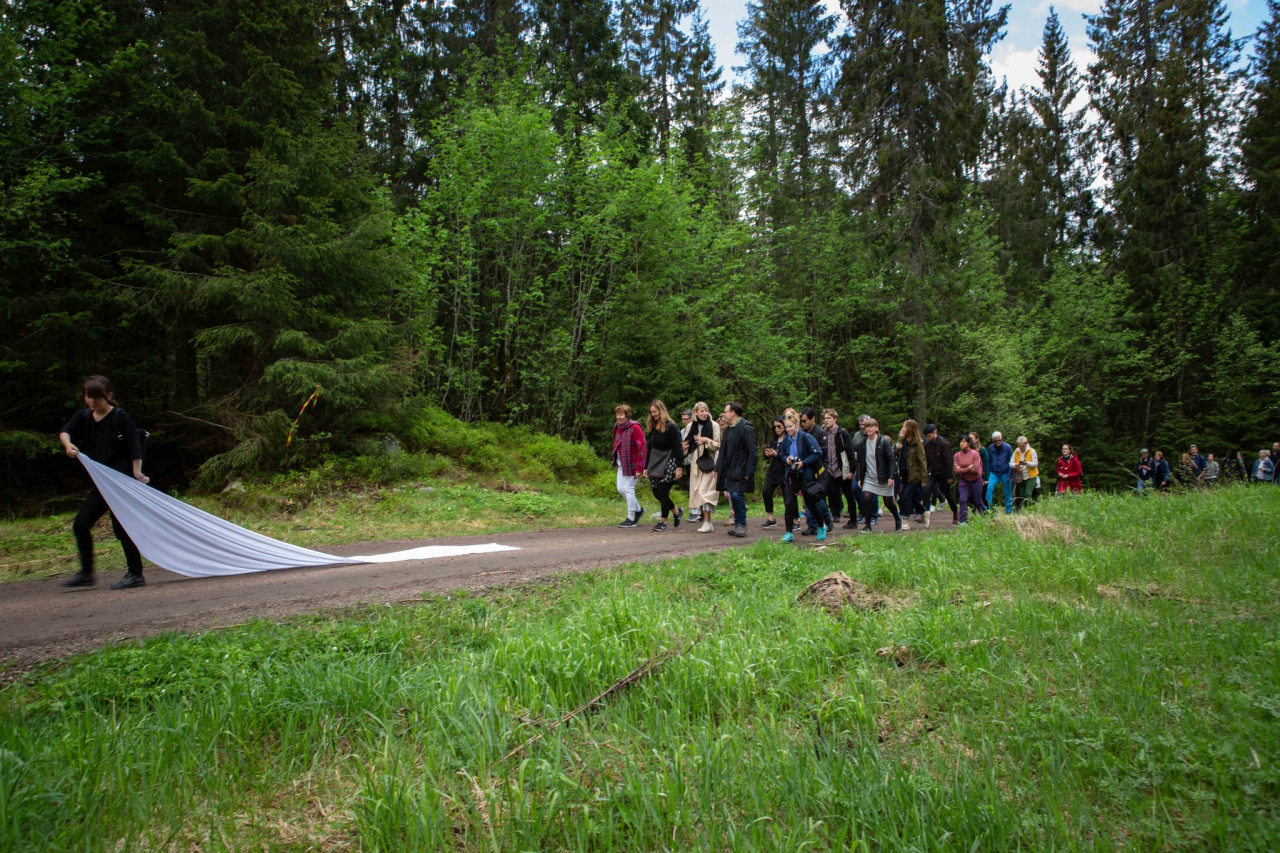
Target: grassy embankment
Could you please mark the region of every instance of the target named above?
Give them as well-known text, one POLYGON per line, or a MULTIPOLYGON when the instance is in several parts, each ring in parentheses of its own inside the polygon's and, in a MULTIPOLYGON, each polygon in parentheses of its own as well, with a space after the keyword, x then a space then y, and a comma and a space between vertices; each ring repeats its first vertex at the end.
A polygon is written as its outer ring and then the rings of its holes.
MULTIPOLYGON (((587 447, 521 428, 464 423, 434 409, 423 414, 415 451, 378 456, 335 457, 312 469, 236 481, 226 492, 182 497, 200 508, 267 535, 307 548, 366 540, 420 538, 600 524, 622 518, 611 469, 587 447)), ((0 583, 73 572, 78 566, 70 528, 75 510, 39 518, 0 522, 0 583)), ((95 531, 97 567, 106 574, 125 570, 124 559, 105 516, 95 531)))
POLYGON ((569 577, 539 586, 358 611, 341 619, 303 618, 119 646, 52 665, 0 690, 0 849, 739 850, 1275 849, 1280 848, 1280 539, 1280 490, 1241 488, 1157 499, 1091 495, 1048 502, 1036 512, 1049 522, 1022 530, 996 519, 941 537, 851 537, 823 551, 762 543, 745 550, 569 577), (513 758, 503 756, 649 658, 707 630, 700 644, 513 758), (866 584, 882 609, 846 609, 840 619, 794 603, 804 585, 837 569, 866 584))

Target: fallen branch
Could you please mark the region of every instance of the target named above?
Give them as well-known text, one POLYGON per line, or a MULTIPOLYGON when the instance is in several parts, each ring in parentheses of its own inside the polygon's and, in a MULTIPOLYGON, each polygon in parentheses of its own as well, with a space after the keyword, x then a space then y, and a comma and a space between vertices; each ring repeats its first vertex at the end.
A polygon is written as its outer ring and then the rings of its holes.
POLYGON ((682 640, 678 641, 675 646, 650 658, 635 668, 627 675, 587 702, 558 719, 543 731, 530 738, 505 755, 501 761, 506 761, 525 750, 551 732, 578 716, 593 709, 602 704, 608 699, 646 676, 671 659, 682 656, 696 646, 709 632, 715 623, 719 608, 717 607, 710 620, 696 638, 687 644, 682 640))

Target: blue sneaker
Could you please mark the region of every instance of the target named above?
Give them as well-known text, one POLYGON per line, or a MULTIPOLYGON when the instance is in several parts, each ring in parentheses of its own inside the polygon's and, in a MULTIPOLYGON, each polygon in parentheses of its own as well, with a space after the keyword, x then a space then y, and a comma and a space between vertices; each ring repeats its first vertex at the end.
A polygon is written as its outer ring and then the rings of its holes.
POLYGON ((794 537, 791 532, 787 532, 781 537, 780 542, 783 543, 790 543, 794 542, 794 537))
POLYGON ((829 527, 824 526, 819 528, 816 536, 816 540, 820 542, 825 541, 829 527))

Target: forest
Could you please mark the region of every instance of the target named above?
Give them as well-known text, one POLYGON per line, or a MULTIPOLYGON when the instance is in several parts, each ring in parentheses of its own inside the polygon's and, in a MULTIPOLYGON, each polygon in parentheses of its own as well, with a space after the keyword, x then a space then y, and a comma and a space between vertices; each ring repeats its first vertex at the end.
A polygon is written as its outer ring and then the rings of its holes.
POLYGON ((54 436, 74 407, 85 375, 109 375, 125 408, 154 435, 150 454, 198 483, 419 443, 430 412, 524 427, 606 448, 614 404, 740 400, 757 426, 788 405, 811 404, 873 414, 894 433, 903 418, 1029 437, 1052 458, 1062 441, 1078 446, 1090 488, 1121 488, 1139 447, 1269 447, 1280 412, 1280 3, 1258 34, 1230 32, 1224 0, 1105 0, 1087 25, 1094 65, 1077 67, 1056 13, 1045 20, 1036 86, 1011 92, 989 65, 1009 12, 987 0, 842 0, 839 15, 817 0, 751 0, 737 30, 743 63, 732 86, 695 0, 14 0, 0 12, 0 447, 7 498, 35 493, 59 471, 54 436))

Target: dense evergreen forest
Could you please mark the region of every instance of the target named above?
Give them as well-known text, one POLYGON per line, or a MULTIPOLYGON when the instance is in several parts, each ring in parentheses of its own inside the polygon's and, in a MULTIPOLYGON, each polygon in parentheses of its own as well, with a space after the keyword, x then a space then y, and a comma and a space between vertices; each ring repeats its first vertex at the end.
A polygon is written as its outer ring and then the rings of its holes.
POLYGON ((1080 447, 1091 486, 1118 484, 1138 447, 1259 448, 1280 420, 1280 3, 1249 48, 1228 30, 1224 0, 1106 0, 1087 28, 1097 64, 1076 68, 1056 15, 1045 21, 1038 86, 1015 93, 994 79, 988 60, 1008 13, 987 0, 844 0, 837 16, 816 0, 752 0, 738 33, 745 64, 730 87, 696 0, 11 0, 0 14, 0 451, 12 489, 36 482, 85 375, 104 372, 160 446, 212 483, 241 470, 266 470, 398 441, 412 448, 424 407, 603 442, 616 403, 741 400, 757 424, 789 404, 812 403, 874 414, 894 432, 904 416, 939 422, 947 435, 969 427, 1027 434, 1051 458, 1064 440, 1080 447), (320 394, 285 444, 298 410, 317 388, 320 394))

